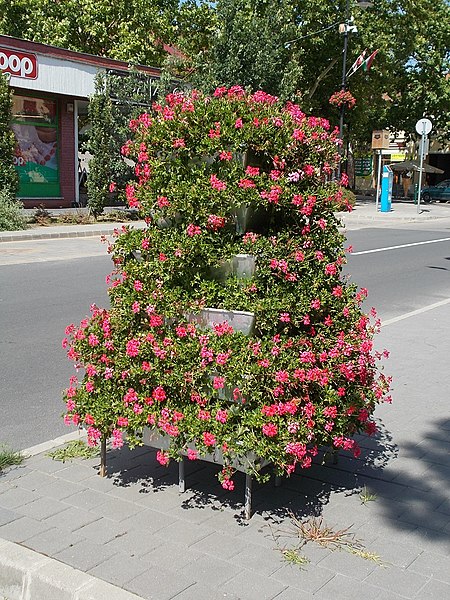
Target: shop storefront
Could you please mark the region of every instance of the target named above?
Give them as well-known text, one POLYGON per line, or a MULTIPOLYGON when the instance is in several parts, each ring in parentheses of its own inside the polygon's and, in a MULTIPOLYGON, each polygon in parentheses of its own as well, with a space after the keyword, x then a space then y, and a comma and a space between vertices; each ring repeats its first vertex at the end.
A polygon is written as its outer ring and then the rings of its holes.
MULTIPOLYGON (((15 163, 19 178, 19 197, 27 208, 42 205, 49 207, 69 207, 79 204, 79 167, 78 136, 80 115, 86 115, 88 100, 95 90, 95 75, 102 70, 126 72, 129 66, 123 62, 70 51, 55 47, 0 35, 0 71, 8 75, 13 94, 13 116, 12 127, 17 141, 15 163)), ((145 67, 138 67, 154 79, 156 86, 160 75, 160 69, 145 67)))

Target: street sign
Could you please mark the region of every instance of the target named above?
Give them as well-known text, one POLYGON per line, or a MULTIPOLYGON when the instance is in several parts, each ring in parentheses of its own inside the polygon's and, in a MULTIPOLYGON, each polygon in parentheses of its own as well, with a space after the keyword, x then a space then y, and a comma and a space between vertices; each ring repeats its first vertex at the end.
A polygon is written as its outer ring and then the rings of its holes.
POLYGON ((355 158, 354 160, 355 176, 366 176, 372 174, 372 157, 363 157, 361 158, 355 158))
POLYGON ((428 155, 429 149, 429 139, 425 137, 421 137, 419 151, 419 158, 421 155, 424 159, 428 155))
POLYGON ((432 128, 432 123, 429 119, 425 118, 421 118, 423 119, 418 120, 415 127, 416 128, 416 132, 420 135, 428 135, 430 132, 432 128))

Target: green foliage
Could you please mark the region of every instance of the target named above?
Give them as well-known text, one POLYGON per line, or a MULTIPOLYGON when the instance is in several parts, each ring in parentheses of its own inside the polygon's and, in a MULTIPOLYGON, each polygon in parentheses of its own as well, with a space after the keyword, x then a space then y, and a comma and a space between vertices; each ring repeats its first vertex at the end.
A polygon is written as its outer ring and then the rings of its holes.
MULTIPOLYGON (((221 84, 239 84, 254 90, 259 88, 286 99, 297 99, 305 112, 321 113, 337 124, 340 110, 328 106, 328 98, 341 87, 343 35, 338 32, 338 24, 345 20, 346 2, 304 0, 300 2, 267 0, 217 0, 218 25, 207 50, 202 49, 192 61, 195 68, 192 75, 193 83, 208 92, 221 84), (286 43, 293 40, 286 49, 286 43)), ((414 123, 423 115, 433 117, 435 135, 442 139, 450 137, 449 107, 450 101, 450 87, 448 83, 450 14, 447 0, 380 0, 365 11, 358 8, 355 2, 350 2, 350 12, 359 31, 350 34, 348 50, 348 70, 363 49, 379 50, 372 68, 367 74, 361 69, 348 80, 348 86, 357 100, 356 108, 346 116, 346 125, 355 150, 366 151, 370 146, 372 129, 389 128, 396 131, 403 130, 411 137, 415 136, 414 123)))
POLYGON ((284 105, 262 91, 249 96, 238 87, 217 89, 212 99, 197 92, 169 95, 165 103, 131 121, 132 139, 123 146, 123 153, 134 161, 137 180, 125 187, 129 207, 138 208, 149 226, 144 230, 122 229, 110 250, 116 268, 110 279, 111 310, 92 307, 92 317, 66 329, 68 356, 86 371, 81 383, 74 377, 65 395, 67 409, 66 422, 88 427, 88 442, 95 445, 102 438, 112 436, 115 448, 123 444, 123 431, 129 444, 139 443, 144 425, 150 425, 169 439, 170 449, 157 455, 163 464, 183 453, 204 455, 215 450, 222 452, 226 464, 219 478, 225 488, 232 489, 231 477, 237 460, 261 479, 260 460, 271 462, 282 472, 291 473, 297 464, 306 469, 322 445, 351 450, 358 456, 359 449, 352 435, 359 430, 375 431, 371 415, 388 390, 388 380, 377 369, 379 354, 372 355, 372 337, 377 328, 360 309, 366 294, 340 276, 346 260, 334 204, 340 186, 329 180, 336 163, 336 135, 324 118, 307 117, 296 104, 284 105), (235 326, 231 311, 242 311, 255 320, 246 332, 235 326), (203 309, 229 311, 206 325, 203 309), (233 265, 243 257, 256 265, 241 272, 233 265), (260 457, 253 463, 249 455, 260 457))
POLYGON ((68 443, 64 446, 56 449, 47 453, 47 455, 54 460, 60 461, 64 463, 69 460, 76 458, 88 459, 93 458, 99 455, 99 449, 87 446, 83 440, 76 440, 68 443))
POLYGON ((9 466, 18 465, 22 463, 25 457, 20 451, 16 451, 12 450, 5 445, 0 443, 0 472, 9 466))
POLYGON ((27 227, 27 221, 22 212, 23 205, 22 203, 11 198, 10 194, 4 190, 0 190, 0 231, 10 231, 26 229, 27 227))
POLYGON ((211 91, 218 85, 230 85, 239 84, 252 90, 262 89, 269 93, 291 98, 296 92, 295 82, 290 71, 295 69, 295 64, 290 61, 290 50, 284 47, 285 42, 295 36, 297 29, 295 25, 295 12, 292 2, 284 0, 239 0, 235 1, 219 1, 216 8, 218 29, 214 36, 209 61, 199 66, 198 82, 202 88, 211 91))
POLYGON ((97 216, 101 213, 104 207, 115 202, 109 188, 112 182, 114 186, 122 187, 126 181, 132 177, 132 167, 124 161, 120 149, 127 139, 129 132, 129 121, 146 107, 151 106, 152 98, 156 91, 154 80, 144 74, 131 69, 128 75, 119 75, 99 73, 96 78, 96 94, 90 99, 89 108, 89 115, 91 126, 87 147, 93 156, 87 181, 88 205, 92 213, 97 216))
POLYGON ((3 4, 10 4, 9 14, 4 16, 3 30, 6 34, 13 30, 15 35, 40 42, 51 44, 78 51, 142 64, 157 65, 161 63, 163 52, 161 42, 169 37, 172 30, 172 20, 178 6, 178 0, 117 0, 112 3, 106 0, 65 0, 59 3, 52 0, 35 0, 31 3, 24 4, 23 0, 3 0, 3 4), (15 24, 15 4, 20 10, 21 19, 15 24))
MULTIPOLYGON (((338 24, 344 22, 347 1, 285 0, 220 0, 216 2, 165 0, 119 0, 113 3, 102 0, 66 0, 62 3, 51 0, 0 0, 0 32, 93 54, 167 68, 171 78, 188 79, 197 87, 210 93, 217 85, 226 84, 261 89, 285 99, 297 99, 306 113, 321 114, 334 122, 338 122, 339 112, 328 105, 328 98, 341 87, 343 35, 339 33, 338 24), (163 43, 178 47, 182 52, 168 56, 163 47, 163 43), (296 40, 287 47, 286 42, 296 40)), ((379 50, 371 71, 365 74, 361 69, 349 79, 348 86, 357 100, 355 110, 345 118, 354 149, 364 151, 370 146, 372 129, 404 130, 408 136, 415 136, 414 123, 423 115, 431 117, 435 126, 433 135, 443 139, 450 136, 448 109, 450 102, 450 87, 448 83, 450 14, 447 0, 377 0, 368 10, 360 10, 355 0, 350 0, 349 7, 358 31, 350 34, 348 50, 348 68, 364 49, 379 50)))
POLYGON ((345 187, 341 187, 336 194, 334 200, 333 204, 334 210, 339 211, 348 211, 349 207, 353 207, 356 202, 356 196, 352 191, 345 187))
POLYGON ((4 195, 2 201, 6 199, 14 200, 17 192, 18 182, 17 174, 13 163, 15 148, 15 138, 10 126, 12 117, 12 93, 9 87, 8 80, 4 74, 0 72, 0 190, 4 195))
POLYGON ((370 492, 366 486, 365 485, 359 495, 360 501, 361 499, 361 504, 365 505, 369 502, 374 501, 377 499, 377 495, 373 493, 370 492))

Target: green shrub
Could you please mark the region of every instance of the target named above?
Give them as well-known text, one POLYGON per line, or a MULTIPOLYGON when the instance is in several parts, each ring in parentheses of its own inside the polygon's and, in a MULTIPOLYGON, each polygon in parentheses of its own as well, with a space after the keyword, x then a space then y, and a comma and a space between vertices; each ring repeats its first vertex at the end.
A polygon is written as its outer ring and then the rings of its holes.
POLYGON ((0 193, 0 231, 9 231, 27 229, 27 223, 26 219, 23 215, 21 210, 23 207, 22 203, 11 198, 10 194, 3 190, 0 193))
POLYGON ((0 190, 8 194, 9 197, 15 197, 18 185, 18 177, 13 163, 15 147, 15 138, 10 126, 12 115, 12 93, 8 81, 4 75, 0 72, 0 190))

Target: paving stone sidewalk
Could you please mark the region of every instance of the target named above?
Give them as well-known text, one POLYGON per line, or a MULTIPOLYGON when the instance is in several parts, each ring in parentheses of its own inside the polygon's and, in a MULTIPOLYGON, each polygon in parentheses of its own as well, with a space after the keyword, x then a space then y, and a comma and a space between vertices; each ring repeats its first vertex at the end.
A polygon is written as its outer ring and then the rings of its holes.
POLYGON ((188 490, 179 495, 177 466, 161 467, 149 448, 108 452, 109 476, 103 479, 97 475, 98 459, 60 463, 41 453, 0 475, 0 537, 63 563, 145 599, 158 600, 342 600, 388 600, 409 599, 444 600, 450 597, 450 412, 448 402, 448 334, 450 323, 448 304, 385 326, 377 343, 392 350, 387 369, 394 377, 393 404, 380 406, 376 411, 381 432, 374 438, 360 437, 363 453, 358 461, 342 454, 338 464, 317 465, 284 481, 281 487, 254 485, 254 517, 248 522, 242 518, 243 477, 237 477, 237 491, 225 492, 214 478, 219 466, 188 461, 186 470, 188 490), (300 541, 293 526, 291 513, 299 520, 317 517, 336 531, 348 528, 367 550, 366 559, 348 551, 321 547, 311 541, 298 551, 311 562, 303 565, 293 564, 282 551, 297 549, 300 541))

